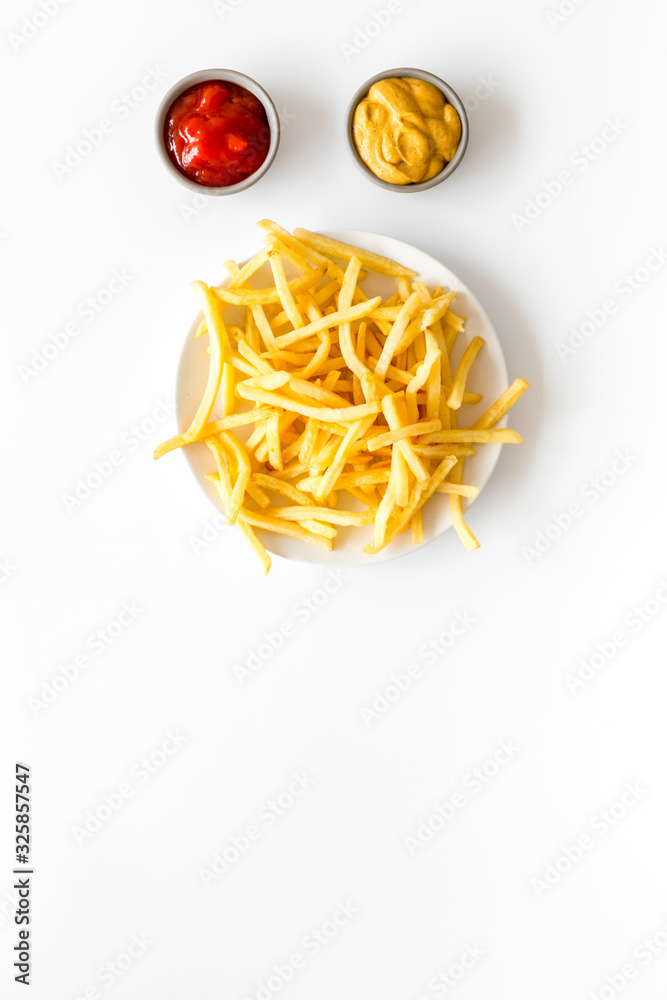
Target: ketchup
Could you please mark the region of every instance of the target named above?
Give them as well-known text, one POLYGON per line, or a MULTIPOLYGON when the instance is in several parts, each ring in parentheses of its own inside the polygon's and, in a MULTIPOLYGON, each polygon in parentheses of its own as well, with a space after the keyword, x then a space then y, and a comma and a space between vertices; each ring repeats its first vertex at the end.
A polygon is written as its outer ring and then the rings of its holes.
POLYGON ((239 183, 256 171, 265 160, 269 149, 271 134, 266 112, 261 102, 246 89, 236 84, 219 80, 211 80, 191 87, 182 93, 172 104, 167 114, 165 124, 165 142, 170 156, 182 173, 202 185, 212 187, 227 186, 239 183))

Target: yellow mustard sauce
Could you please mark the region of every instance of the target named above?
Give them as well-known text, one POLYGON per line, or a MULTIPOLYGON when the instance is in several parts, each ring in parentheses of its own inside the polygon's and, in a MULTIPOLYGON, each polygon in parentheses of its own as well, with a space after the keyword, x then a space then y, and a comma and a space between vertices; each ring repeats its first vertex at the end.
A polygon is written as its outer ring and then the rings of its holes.
POLYGON ((453 157, 460 141, 462 131, 460 118, 454 107, 448 103, 440 90, 432 84, 420 79, 404 78, 387 78, 374 83, 365 98, 356 106, 353 123, 353 134, 356 147, 363 162, 381 180, 403 185, 427 180, 438 174, 453 157))

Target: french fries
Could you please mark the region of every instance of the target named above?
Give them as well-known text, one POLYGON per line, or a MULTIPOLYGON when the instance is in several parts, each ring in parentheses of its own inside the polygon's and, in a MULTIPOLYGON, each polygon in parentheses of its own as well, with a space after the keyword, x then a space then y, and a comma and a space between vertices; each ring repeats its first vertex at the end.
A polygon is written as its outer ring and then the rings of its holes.
POLYGON ((495 427, 529 385, 519 378, 470 427, 460 427, 458 417, 482 398, 467 386, 484 339, 473 337, 455 367, 449 355, 456 339, 465 329, 465 319, 452 309, 456 292, 429 288, 410 269, 384 257, 302 229, 290 233, 270 220, 261 220, 265 245, 244 267, 227 260, 228 284, 217 288, 194 282, 203 315, 195 336, 208 335, 209 372, 205 392, 189 427, 157 447, 154 457, 200 441, 210 450, 215 469, 205 477, 216 486, 230 525, 236 525, 268 574, 272 561, 257 531, 283 534, 332 551, 339 529, 372 527, 372 541, 363 550, 372 556, 410 528, 413 545, 424 541, 423 509, 436 492, 450 508, 453 525, 468 550, 480 545, 463 518, 462 500, 475 500, 479 487, 465 482, 464 462, 481 444, 522 442, 516 430, 495 427), (366 270, 396 279, 395 294, 368 298, 360 286, 366 270), (226 326, 222 313, 229 307, 239 316, 226 326), (273 276, 273 285, 259 287, 262 273, 273 276))

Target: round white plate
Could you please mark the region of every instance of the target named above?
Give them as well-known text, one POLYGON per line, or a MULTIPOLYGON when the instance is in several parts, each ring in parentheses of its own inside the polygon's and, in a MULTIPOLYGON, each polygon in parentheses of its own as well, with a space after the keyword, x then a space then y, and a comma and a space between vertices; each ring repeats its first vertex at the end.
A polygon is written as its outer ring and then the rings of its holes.
MULTIPOLYGON (((487 315, 475 297, 458 277, 434 258, 406 243, 383 235, 353 230, 328 231, 326 235, 393 259, 414 270, 430 289, 440 286, 457 292, 453 310, 467 318, 465 333, 458 335, 452 356, 454 366, 473 337, 481 336, 486 344, 475 361, 469 381, 469 391, 483 394, 483 400, 474 406, 464 405, 460 414, 461 427, 468 427, 498 398, 508 385, 506 365, 499 340, 487 315)), ((422 546, 413 546, 409 529, 374 557, 367 555, 362 550, 373 539, 373 525, 364 528, 340 527, 332 553, 293 538, 259 530, 258 535, 270 553, 284 557, 317 564, 355 566, 372 565, 418 550, 422 546)), ((196 318, 186 340, 179 367, 176 398, 179 429, 186 429, 194 416, 206 384, 208 371, 207 338, 195 338, 194 333, 201 319, 201 312, 196 318)), ((203 477, 216 470, 211 452, 202 444, 196 443, 182 449, 194 475, 214 506, 224 511, 217 489, 203 477)), ((465 462, 464 481, 482 490, 490 477, 500 453, 501 445, 489 444, 479 447, 477 453, 465 462)), ((448 497, 436 493, 423 508, 424 545, 451 527, 448 497)), ((396 279, 370 273, 361 286, 368 296, 381 295, 386 298, 396 291, 396 279)), ((259 288, 272 284, 272 276, 268 264, 257 272, 251 283, 259 288)), ((226 307, 225 319, 230 325, 243 323, 242 308, 226 307)), ((286 263, 286 271, 290 277, 298 272, 286 263)))

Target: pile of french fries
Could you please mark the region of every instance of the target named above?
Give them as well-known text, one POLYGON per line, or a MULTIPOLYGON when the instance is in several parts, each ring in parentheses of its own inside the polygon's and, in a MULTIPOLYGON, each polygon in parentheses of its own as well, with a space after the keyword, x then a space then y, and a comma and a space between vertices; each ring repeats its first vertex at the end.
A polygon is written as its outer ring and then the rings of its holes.
POLYGON ((363 552, 376 554, 409 528, 415 545, 423 541, 422 508, 435 492, 447 494, 454 527, 470 551, 480 545, 462 516, 462 498, 475 498, 479 490, 464 483, 464 462, 481 443, 520 443, 518 432, 494 427, 529 385, 518 378, 468 430, 459 427, 459 414, 466 405, 478 403, 482 397, 467 390, 468 374, 485 341, 475 336, 452 372, 449 357, 466 320, 451 309, 456 293, 440 288, 430 291, 414 272, 387 258, 299 228, 292 234, 269 220, 260 221, 265 247, 242 267, 226 261, 229 280, 223 288, 192 283, 204 315, 195 336, 208 335, 210 360, 206 390, 189 428, 157 447, 154 458, 195 442, 203 442, 211 451, 217 471, 207 476, 220 492, 228 523, 238 526, 268 573, 272 562, 255 529, 284 534, 332 550, 339 526, 373 526, 373 540, 363 552), (397 279, 396 291, 390 298, 367 297, 360 286, 368 270, 397 279), (275 284, 262 288, 250 287, 250 279, 268 262, 275 284), (225 325, 224 312, 229 305, 244 307, 244 325, 225 325), (359 511, 339 506, 344 491, 358 502, 359 511), (285 262, 298 274, 288 281, 285 262), (235 433, 240 427, 251 433, 243 440, 235 433))

